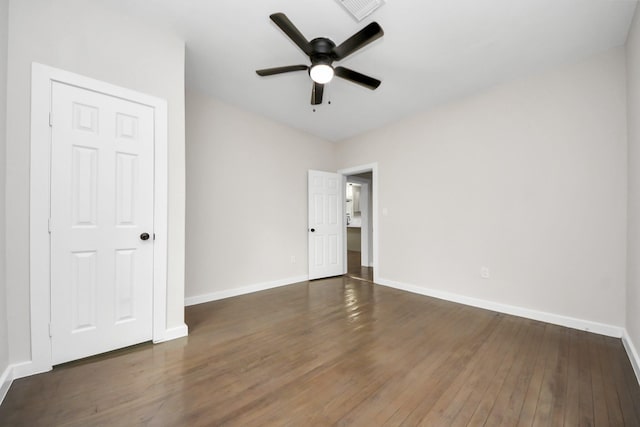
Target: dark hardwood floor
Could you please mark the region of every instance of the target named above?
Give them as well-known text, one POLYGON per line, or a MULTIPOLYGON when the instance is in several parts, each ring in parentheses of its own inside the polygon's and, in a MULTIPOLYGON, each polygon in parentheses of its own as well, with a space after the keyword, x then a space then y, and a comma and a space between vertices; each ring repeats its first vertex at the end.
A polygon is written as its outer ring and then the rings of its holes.
POLYGON ((640 426, 640 389, 620 340, 416 295, 345 277, 339 277, 289 286, 186 308, 186 319, 190 329, 190 337, 156 345, 146 344, 56 367, 52 372, 15 381, 0 409, 0 426, 105 426, 138 425, 161 426, 344 426, 420 426, 531 426, 640 426))
POLYGON ((352 278, 370 281, 373 281, 373 267, 365 267, 361 265, 361 252, 355 251, 347 251, 347 276, 352 278))

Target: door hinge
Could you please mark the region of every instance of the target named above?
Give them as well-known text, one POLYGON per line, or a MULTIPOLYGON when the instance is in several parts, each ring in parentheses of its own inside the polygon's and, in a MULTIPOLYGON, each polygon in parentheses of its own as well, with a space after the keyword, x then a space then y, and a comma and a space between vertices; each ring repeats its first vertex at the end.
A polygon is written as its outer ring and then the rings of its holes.
POLYGON ((51 233, 52 231, 52 219, 50 218, 48 218, 48 232, 51 233))
POLYGON ((53 324, 49 323, 49 336, 52 337, 52 325, 53 324))
POLYGON ((53 115, 51 111, 49 114, 49 126, 52 127, 53 125, 53 115))

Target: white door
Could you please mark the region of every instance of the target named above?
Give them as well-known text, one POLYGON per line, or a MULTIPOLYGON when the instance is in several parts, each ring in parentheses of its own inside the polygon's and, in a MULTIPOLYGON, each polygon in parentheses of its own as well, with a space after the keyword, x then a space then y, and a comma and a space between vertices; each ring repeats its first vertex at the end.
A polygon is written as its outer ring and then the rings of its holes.
POLYGON ((309 219, 308 224, 309 276, 310 280, 326 277, 341 275, 346 273, 343 253, 345 249, 343 239, 344 215, 344 194, 343 178, 341 174, 310 170, 308 177, 308 211, 309 219))
POLYGON ((52 83, 51 210, 51 336, 53 365, 146 341, 152 339, 153 295, 153 199, 154 113, 152 107, 61 83, 52 83))

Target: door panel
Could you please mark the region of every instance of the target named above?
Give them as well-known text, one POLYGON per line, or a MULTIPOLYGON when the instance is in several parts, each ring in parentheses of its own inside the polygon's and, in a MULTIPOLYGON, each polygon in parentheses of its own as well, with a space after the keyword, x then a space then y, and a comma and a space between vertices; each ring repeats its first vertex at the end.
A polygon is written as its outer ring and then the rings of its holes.
POLYGON ((308 180, 309 221, 308 225, 309 229, 309 280, 345 274, 345 269, 343 254, 343 210, 342 175, 334 173, 310 170, 308 180))
POLYGON ((153 239, 140 240, 141 233, 153 234, 153 181, 154 113, 151 107, 84 89, 54 82, 52 88, 51 201, 51 333, 53 365, 146 341, 152 339, 153 239))
POLYGON ((76 333, 84 330, 95 329, 96 323, 95 303, 96 299, 97 262, 96 261, 97 255, 96 251, 85 251, 83 252, 72 252, 71 257, 71 297, 69 308, 73 315, 73 321, 71 325, 71 332, 76 333))

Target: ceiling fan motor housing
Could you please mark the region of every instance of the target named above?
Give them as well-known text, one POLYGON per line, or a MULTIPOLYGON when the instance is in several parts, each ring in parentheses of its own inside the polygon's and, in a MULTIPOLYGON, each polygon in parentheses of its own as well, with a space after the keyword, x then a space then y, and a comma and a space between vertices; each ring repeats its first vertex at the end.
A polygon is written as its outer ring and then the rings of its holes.
POLYGON ((312 52, 310 55, 312 65, 321 64, 331 65, 331 63, 335 60, 333 51, 336 46, 334 42, 327 38, 319 37, 321 38, 316 38, 310 41, 310 44, 312 48, 312 52))

